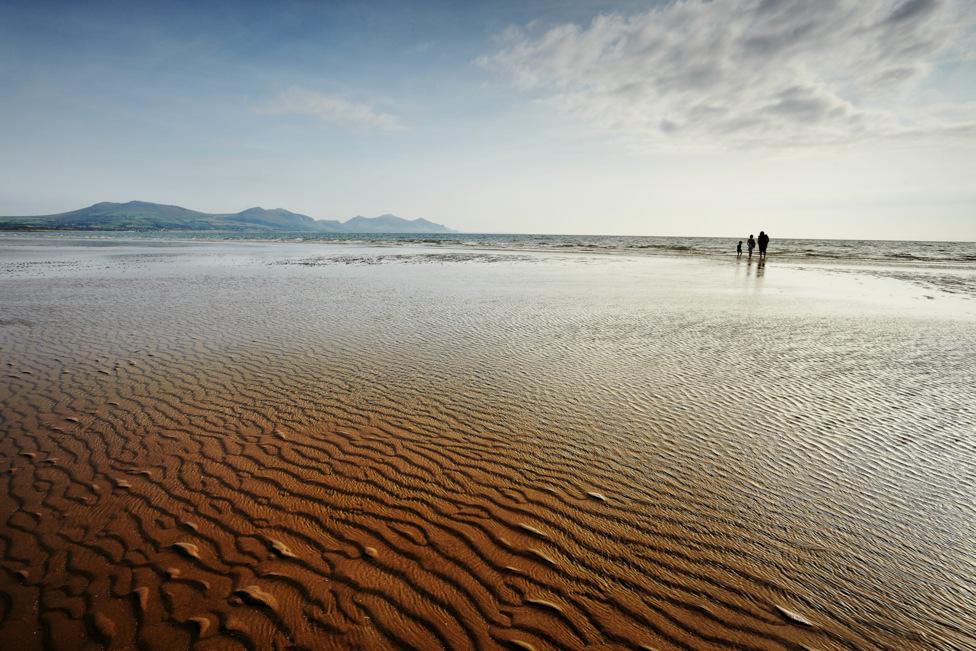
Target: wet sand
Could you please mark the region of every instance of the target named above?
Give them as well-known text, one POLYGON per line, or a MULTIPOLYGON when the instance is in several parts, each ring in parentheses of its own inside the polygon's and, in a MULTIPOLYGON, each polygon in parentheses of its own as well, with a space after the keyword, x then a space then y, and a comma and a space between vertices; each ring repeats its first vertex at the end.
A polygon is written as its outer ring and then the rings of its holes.
POLYGON ((357 648, 976 649, 976 299, 877 272, 742 261, 486 252, 272 243, 0 244, 0 648, 357 648))

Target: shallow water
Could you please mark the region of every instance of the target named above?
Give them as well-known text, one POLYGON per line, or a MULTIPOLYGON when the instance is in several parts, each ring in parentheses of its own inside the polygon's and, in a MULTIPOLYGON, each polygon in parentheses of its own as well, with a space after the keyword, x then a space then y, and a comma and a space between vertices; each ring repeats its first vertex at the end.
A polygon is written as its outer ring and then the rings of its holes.
MULTIPOLYGON (((449 233, 445 234, 337 234, 302 232, 231 232, 205 231, 81 232, 8 232, 0 233, 0 241, 40 239, 49 241, 82 240, 94 245, 128 239, 168 242, 185 241, 246 241, 317 242, 334 244, 416 246, 456 249, 460 248, 493 249, 507 251, 536 251, 641 255, 727 256, 733 254, 740 238, 745 252, 748 233, 735 237, 674 237, 581 235, 449 233)), ((778 258, 816 262, 845 262, 850 263, 881 262, 893 264, 956 266, 976 264, 976 242, 808 239, 782 238, 774 235, 770 245, 770 253, 778 258)))
POLYGON ((0 646, 83 648, 87 644, 160 648, 384 647, 683 648, 973 648, 976 616, 976 303, 963 295, 869 270, 690 259, 399 249, 263 243, 84 247, 43 244, 0 247, 0 479, 0 646))

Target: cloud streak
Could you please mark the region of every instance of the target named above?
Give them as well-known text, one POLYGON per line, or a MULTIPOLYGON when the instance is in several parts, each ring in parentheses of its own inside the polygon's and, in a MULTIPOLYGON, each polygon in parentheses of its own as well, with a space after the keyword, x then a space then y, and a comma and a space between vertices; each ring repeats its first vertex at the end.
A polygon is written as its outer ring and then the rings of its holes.
POLYGON ((323 121, 341 125, 388 132, 400 131, 404 128, 396 116, 379 111, 370 104, 350 101, 343 98, 323 94, 293 86, 271 101, 256 108, 259 113, 271 115, 296 115, 313 117, 323 121))
POLYGON ((769 146, 826 145, 889 137, 930 136, 941 133, 976 133, 970 110, 922 105, 914 98, 913 87, 930 72, 939 53, 951 49, 967 32, 950 0, 728 0, 720 2, 681 0, 632 16, 602 15, 586 27, 563 23, 540 33, 528 28, 511 28, 503 34, 500 50, 477 61, 480 65, 508 76, 515 85, 585 122, 630 138, 655 144, 678 143, 731 146, 769 146))

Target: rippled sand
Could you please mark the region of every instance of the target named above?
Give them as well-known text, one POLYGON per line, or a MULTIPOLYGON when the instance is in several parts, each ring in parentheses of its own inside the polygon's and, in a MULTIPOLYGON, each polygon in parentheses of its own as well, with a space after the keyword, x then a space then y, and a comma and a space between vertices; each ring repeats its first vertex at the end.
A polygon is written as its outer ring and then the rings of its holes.
POLYGON ((542 254, 460 253, 300 244, 0 245, 0 648, 522 648, 959 649, 976 645, 976 301, 969 297, 881 275, 738 262, 542 254))

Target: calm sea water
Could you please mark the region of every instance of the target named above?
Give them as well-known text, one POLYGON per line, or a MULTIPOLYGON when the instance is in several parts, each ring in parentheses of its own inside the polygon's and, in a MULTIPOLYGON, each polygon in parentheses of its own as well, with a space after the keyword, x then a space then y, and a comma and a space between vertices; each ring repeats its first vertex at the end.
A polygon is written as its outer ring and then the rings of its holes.
MULTIPOLYGON (((4 233, 0 238, 23 238, 109 240, 129 239, 178 241, 182 240, 283 241, 307 241, 385 245, 415 245, 452 248, 463 247, 511 250, 531 250, 656 255, 688 255, 715 256, 735 254, 736 238, 504 234, 329 234, 302 232, 287 233, 247 232, 134 232, 4 233)), ((779 239, 774 237, 771 241, 769 251, 772 256, 813 261, 819 259, 829 260, 898 263, 976 263, 976 242, 892 241, 872 240, 779 239)))

